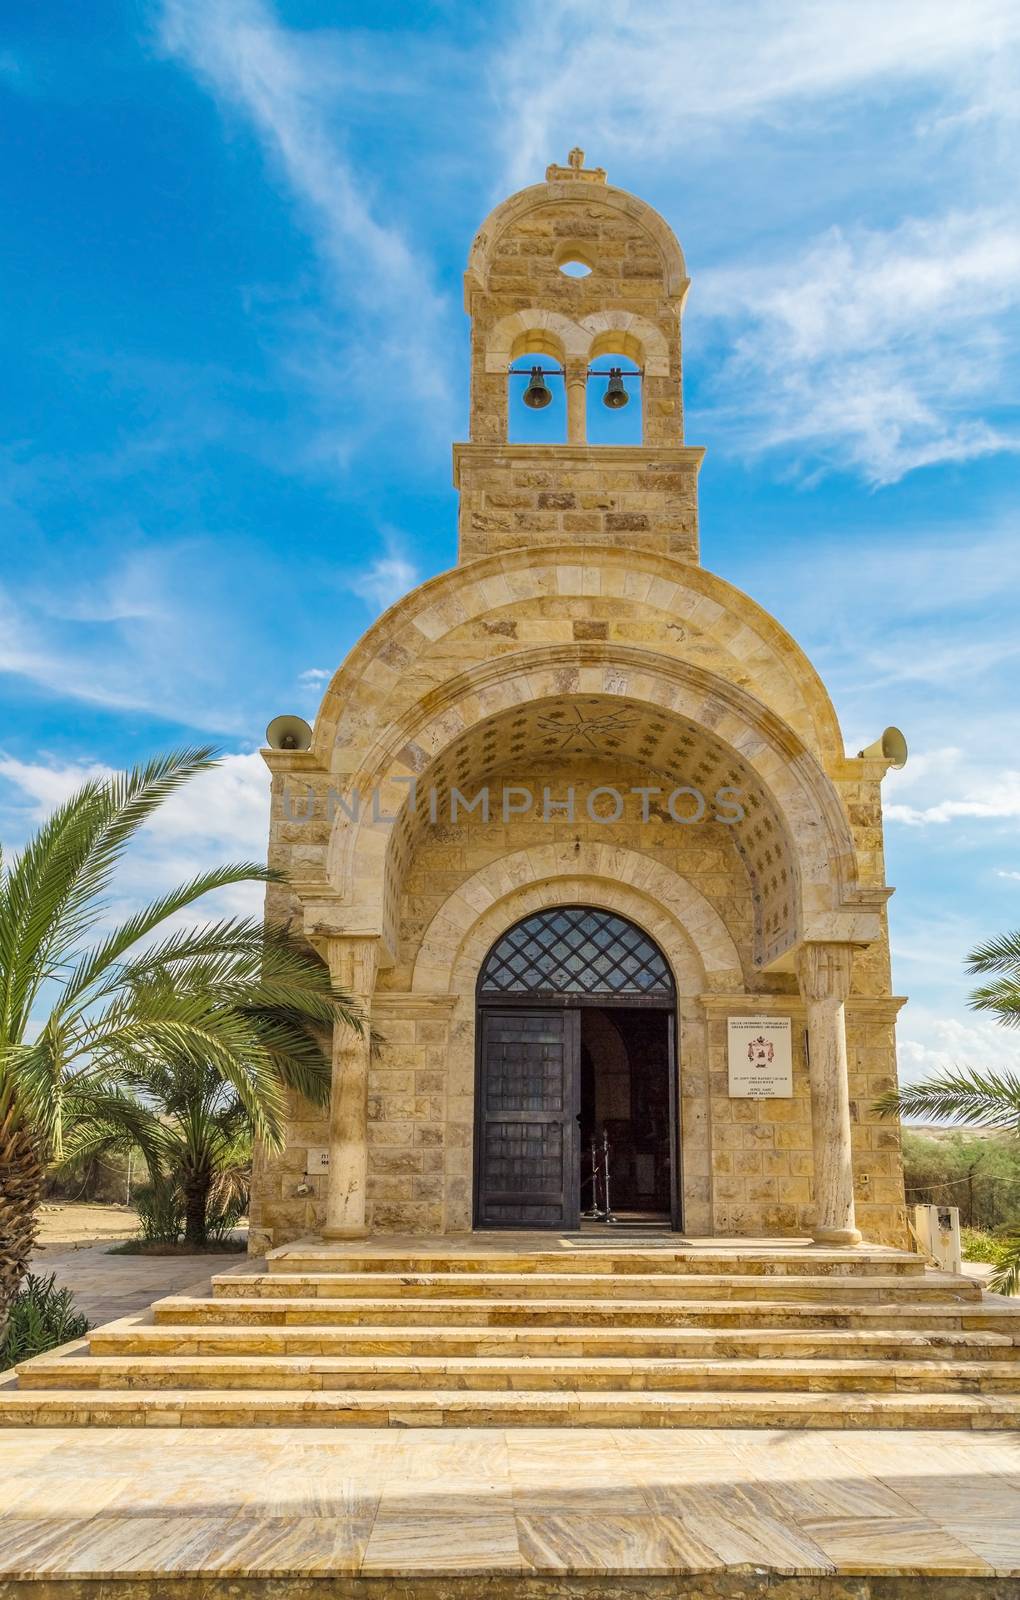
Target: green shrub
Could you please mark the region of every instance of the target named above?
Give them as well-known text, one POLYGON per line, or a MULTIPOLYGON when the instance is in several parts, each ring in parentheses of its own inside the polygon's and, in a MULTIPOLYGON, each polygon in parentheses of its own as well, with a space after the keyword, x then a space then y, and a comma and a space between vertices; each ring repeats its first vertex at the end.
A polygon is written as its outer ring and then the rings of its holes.
POLYGON ((247 1212, 247 1197, 230 1199, 222 1208, 212 1207, 207 1215, 207 1236, 210 1242, 219 1245, 226 1242, 247 1212))
POLYGON ((184 1211, 182 1199, 177 1184, 163 1180, 148 1185, 140 1186, 135 1195, 135 1202, 138 1209, 142 1241, 147 1244, 174 1245, 182 1239, 184 1231, 184 1211))
POLYGON ((1010 1254, 1010 1243, 1009 1230, 1004 1230, 1001 1237, 983 1230, 968 1228, 960 1228, 963 1260, 986 1263, 998 1266, 1002 1265, 1010 1254))
POLYGON ((0 1371, 82 1336, 89 1330, 90 1324, 87 1318, 75 1310, 72 1292, 66 1288, 56 1289, 54 1272, 47 1278, 29 1274, 11 1302, 9 1318, 0 1349, 0 1371))

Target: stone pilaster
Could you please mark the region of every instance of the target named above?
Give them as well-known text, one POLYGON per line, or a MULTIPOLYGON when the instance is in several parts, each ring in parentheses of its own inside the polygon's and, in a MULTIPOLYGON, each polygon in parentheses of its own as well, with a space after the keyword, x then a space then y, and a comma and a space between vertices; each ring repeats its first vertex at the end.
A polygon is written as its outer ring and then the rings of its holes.
POLYGON ((843 944, 810 943, 803 945, 797 956, 797 975, 806 1010, 808 1038, 814 1174, 815 1221, 812 1232, 816 1244, 853 1245, 862 1241, 855 1221, 845 1006, 850 989, 853 947, 843 944))
POLYGON ((329 1136, 330 1158, 325 1221, 322 1232, 325 1238, 357 1238, 367 1234, 366 1213, 368 1082, 370 1051, 369 1015, 378 962, 379 938, 374 936, 347 936, 328 939, 328 958, 332 982, 355 1002, 365 1019, 361 1031, 340 1023, 334 1026, 329 1136))

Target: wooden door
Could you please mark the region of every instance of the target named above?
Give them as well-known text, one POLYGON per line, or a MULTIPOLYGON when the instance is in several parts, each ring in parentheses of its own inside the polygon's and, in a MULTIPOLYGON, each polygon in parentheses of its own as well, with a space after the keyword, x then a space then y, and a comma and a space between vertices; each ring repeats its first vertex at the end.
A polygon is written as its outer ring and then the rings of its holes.
POLYGON ((580 1100, 580 1029, 576 1010, 484 1009, 479 1012, 480 1033, 476 1131, 476 1226, 571 1229, 579 1224, 578 1117, 580 1100))

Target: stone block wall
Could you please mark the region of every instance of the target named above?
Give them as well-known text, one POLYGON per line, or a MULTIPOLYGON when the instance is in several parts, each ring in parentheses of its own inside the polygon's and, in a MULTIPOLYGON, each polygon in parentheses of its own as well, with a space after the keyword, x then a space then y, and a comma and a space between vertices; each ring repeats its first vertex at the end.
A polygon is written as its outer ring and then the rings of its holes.
POLYGON ((645 550, 694 562, 698 560, 697 476, 704 452, 680 447, 624 448, 603 446, 463 445, 454 446, 454 478, 459 490, 459 560, 463 563, 482 556, 527 546, 556 546, 576 540, 592 544, 645 550))

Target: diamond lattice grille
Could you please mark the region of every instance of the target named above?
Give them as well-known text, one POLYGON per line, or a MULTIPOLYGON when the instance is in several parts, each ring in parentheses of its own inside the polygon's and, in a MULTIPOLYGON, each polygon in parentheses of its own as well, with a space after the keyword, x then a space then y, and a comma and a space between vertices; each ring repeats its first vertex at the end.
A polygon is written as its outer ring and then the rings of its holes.
POLYGON ((554 993, 593 996, 674 996, 673 980, 665 959, 651 940, 632 923, 611 913, 580 907, 566 907, 534 914, 504 934, 490 952, 483 967, 479 985, 482 995, 554 993))

